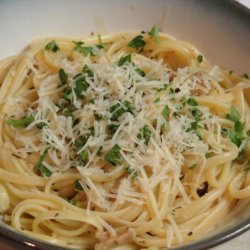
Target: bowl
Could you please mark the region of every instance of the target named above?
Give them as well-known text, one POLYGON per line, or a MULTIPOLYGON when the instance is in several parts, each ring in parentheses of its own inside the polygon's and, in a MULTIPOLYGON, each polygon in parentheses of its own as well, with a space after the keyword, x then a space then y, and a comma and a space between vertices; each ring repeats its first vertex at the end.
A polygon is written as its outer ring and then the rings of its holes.
MULTIPOLYGON (((137 31, 148 30, 156 23, 164 32, 174 36, 179 39, 188 41, 197 47, 208 59, 212 63, 228 69, 233 69, 239 74, 250 71, 250 59, 249 55, 250 49, 250 10, 235 1, 228 0, 220 1, 206 0, 202 1, 196 0, 129 0, 125 1, 119 0, 83 0, 56 0, 52 1, 48 0, 38 1, 24 0, 20 1, 16 0, 8 1, 0 1, 0 28, 1 32, 0 47, 0 59, 18 53, 35 38, 44 37, 75 37, 88 36, 92 34, 104 34, 122 31, 137 31)), ((238 203, 232 215, 226 222, 222 223, 212 232, 202 239, 174 248, 180 250, 206 249, 222 243, 237 236, 250 228, 250 200, 238 203)), ((0 223, 0 243, 1 249, 11 250, 16 249, 29 249, 33 248, 53 250, 65 248, 52 245, 17 232, 4 223, 0 223)))

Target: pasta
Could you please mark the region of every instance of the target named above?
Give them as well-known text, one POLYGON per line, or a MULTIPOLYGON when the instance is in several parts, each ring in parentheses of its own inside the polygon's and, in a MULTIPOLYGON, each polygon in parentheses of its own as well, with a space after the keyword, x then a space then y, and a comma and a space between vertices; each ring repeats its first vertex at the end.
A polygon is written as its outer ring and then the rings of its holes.
POLYGON ((84 38, 77 41, 61 38, 35 40, 19 55, 5 59, 0 62, 0 209, 3 221, 19 231, 42 240, 69 248, 88 249, 133 249, 165 248, 180 245, 201 238, 208 233, 233 210, 238 201, 250 197, 249 159, 250 147, 250 110, 244 92, 250 85, 247 74, 240 76, 210 64, 196 48, 189 44, 162 33, 154 26, 149 33, 122 33, 113 35, 84 38))

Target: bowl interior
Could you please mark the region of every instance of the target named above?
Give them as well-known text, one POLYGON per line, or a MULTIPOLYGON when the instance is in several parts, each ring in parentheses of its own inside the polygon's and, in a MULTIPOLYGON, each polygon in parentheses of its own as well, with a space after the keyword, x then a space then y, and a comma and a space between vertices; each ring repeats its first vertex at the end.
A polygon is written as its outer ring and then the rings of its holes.
MULTIPOLYGON (((1 32, 0 47, 0 59, 18 53, 34 39, 48 36, 75 37, 88 36, 92 32, 99 34, 107 34, 122 31, 137 31, 148 30, 156 23, 162 31, 193 44, 213 63, 231 70, 232 69, 241 74, 245 72, 249 73, 250 57, 250 11, 234 1, 226 0, 222 1, 176 0, 103 0, 75 0, 69 1, 65 0, 43 1, 18 0, 6 1, 0 1, 0 28, 1 32)), ((215 245, 241 233, 249 227, 250 219, 249 213, 250 201, 239 203, 234 216, 235 220, 230 219, 215 230, 207 238, 177 249, 201 249, 215 245)), ((3 234, 19 241, 29 240, 25 236, 17 235, 6 227, 0 225, 3 234)), ((43 248, 44 244, 33 240, 34 244, 43 248)))

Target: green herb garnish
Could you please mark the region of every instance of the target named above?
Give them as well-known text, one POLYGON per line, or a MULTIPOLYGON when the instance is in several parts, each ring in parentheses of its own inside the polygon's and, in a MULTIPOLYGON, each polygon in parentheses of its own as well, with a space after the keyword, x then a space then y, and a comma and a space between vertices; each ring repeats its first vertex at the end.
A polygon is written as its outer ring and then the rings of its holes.
POLYGON ((101 36, 102 35, 98 34, 98 41, 99 43, 96 47, 100 49, 104 49, 104 45, 102 41, 101 36))
POLYGON ((109 130, 111 135, 114 135, 119 126, 120 125, 110 124, 108 125, 107 126, 108 130, 109 130))
POLYGON ((103 118, 102 115, 101 115, 96 112, 94 112, 94 116, 97 121, 101 120, 103 118))
POLYGON ((119 117, 123 114, 127 112, 133 113, 133 110, 134 108, 132 103, 128 101, 125 101, 121 104, 122 103, 118 103, 114 105, 110 108, 110 112, 112 115, 111 120, 118 120, 119 117))
POLYGON ((59 78, 62 85, 66 85, 68 80, 68 74, 64 71, 65 70, 61 68, 58 73, 59 74, 59 78))
POLYGON ((146 144, 147 146, 152 135, 152 131, 150 129, 148 125, 144 125, 143 128, 142 127, 139 131, 139 134, 136 136, 140 139, 144 139, 145 146, 146 144))
POLYGON ((32 115, 27 115, 27 116, 20 119, 12 119, 8 117, 6 119, 6 123, 9 125, 11 125, 16 128, 25 128, 34 121, 34 116, 32 115))
POLYGON ((187 101, 187 104, 191 106, 198 106, 198 105, 197 101, 193 98, 189 98, 187 101))
POLYGON ((152 28, 148 33, 154 40, 157 44, 160 40, 159 33, 159 28, 157 26, 153 26, 152 28))
POLYGON ((137 170, 136 170, 129 165, 130 166, 126 166, 124 169, 125 173, 133 176, 136 177, 138 176, 138 174, 137 170))
POLYGON ((120 152, 121 148, 118 144, 115 144, 105 155, 104 157, 105 161, 109 162, 110 163, 115 166, 118 165, 120 165, 123 161, 123 159, 120 152))
POLYGON ((78 191, 82 191, 83 189, 82 184, 81 186, 80 180, 76 180, 74 183, 75 189, 78 191))
POLYGON ((84 74, 82 73, 80 73, 73 77, 75 85, 74 90, 75 93, 78 98, 83 99, 84 97, 83 92, 84 92, 89 88, 89 84, 87 82, 84 74))
POLYGON ((192 165, 188 167, 188 169, 193 170, 197 167, 197 164, 195 163, 193 164, 192 165))
POLYGON ((240 114, 236 108, 236 107, 232 105, 231 108, 230 113, 226 115, 226 119, 230 120, 234 122, 240 121, 240 114))
POLYGON ((138 68, 135 69, 135 70, 140 76, 145 77, 145 73, 142 69, 138 68))
POLYGON ((197 60, 200 64, 203 60, 203 56, 202 55, 199 55, 197 56, 197 60))
POLYGON ((159 97, 155 99, 154 102, 155 103, 161 102, 160 101, 160 97, 159 97))
POLYGON ((86 163, 88 159, 88 150, 86 149, 84 150, 79 154, 81 162, 81 163, 86 164, 86 163))
POLYGON ((118 63, 118 66, 122 66, 126 63, 131 63, 131 54, 127 54, 129 55, 123 56, 121 57, 118 63))
POLYGON ((72 89, 69 87, 68 87, 64 89, 63 92, 63 98, 69 102, 71 103, 73 100, 73 96, 72 89))
POLYGON ((170 112, 168 105, 165 105, 161 113, 162 116, 166 121, 170 112))
POLYGON ((47 150, 46 148, 40 157, 38 161, 34 167, 34 171, 39 175, 45 177, 49 177, 53 174, 52 173, 44 164, 45 163, 43 163, 48 153, 48 147, 47 150))
POLYGON ((84 74, 85 73, 86 73, 88 77, 92 77, 95 75, 93 73, 87 64, 85 64, 82 70, 84 74))
POLYGON ((46 50, 50 50, 51 51, 56 52, 61 49, 59 47, 55 40, 52 40, 52 41, 48 43, 45 47, 46 50))
POLYGON ((249 77, 247 73, 245 73, 241 76, 244 77, 242 78, 249 79, 249 77))
POLYGON ((80 41, 77 42, 75 41, 72 42, 76 45, 74 48, 74 50, 79 52, 80 53, 86 55, 84 56, 91 55, 93 56, 94 55, 93 51, 93 47, 86 47, 82 46, 84 43, 80 41))
POLYGON ((145 45, 146 44, 144 40, 143 41, 143 36, 141 35, 139 35, 137 36, 131 40, 128 44, 129 47, 136 48, 143 48, 145 45))
POLYGON ((214 152, 209 152, 205 154, 205 156, 207 159, 212 157, 216 155, 215 154, 214 152))

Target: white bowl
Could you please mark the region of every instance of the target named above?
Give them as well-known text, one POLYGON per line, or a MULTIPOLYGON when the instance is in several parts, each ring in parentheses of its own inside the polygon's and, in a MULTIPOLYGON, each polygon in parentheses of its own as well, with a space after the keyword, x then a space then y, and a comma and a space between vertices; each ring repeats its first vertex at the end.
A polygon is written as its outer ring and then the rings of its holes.
MULTIPOLYGON (((35 0, 15 0, 9 1, 5 0, 0 2, 0 59, 18 53, 35 38, 53 36, 73 37, 88 36, 93 32, 97 35, 124 31, 137 31, 148 30, 156 23, 163 31, 172 35, 179 39, 185 40, 193 44, 213 63, 229 69, 233 69, 240 74, 250 71, 250 10, 234 1, 226 0, 222 1, 200 0, 106 0, 52 0, 35 0)), ((185 250, 204 249, 221 243, 241 233, 250 227, 249 202, 245 202, 239 209, 235 220, 223 225, 211 235, 199 241, 177 248, 185 250)), ((1 249, 25 249, 20 242, 32 246, 36 246, 43 249, 59 249, 37 240, 31 239, 10 229, 5 225, 0 225, 0 233, 6 237, 0 236, 2 246, 1 249), (17 246, 12 240, 18 241, 17 246)))

